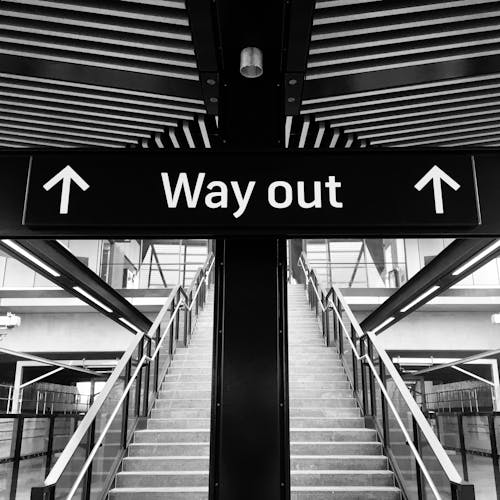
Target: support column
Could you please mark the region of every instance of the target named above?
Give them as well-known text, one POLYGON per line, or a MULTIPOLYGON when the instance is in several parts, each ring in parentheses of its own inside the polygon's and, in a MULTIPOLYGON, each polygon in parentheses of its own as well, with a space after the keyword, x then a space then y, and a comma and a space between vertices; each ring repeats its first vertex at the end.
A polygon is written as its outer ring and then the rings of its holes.
POLYGON ((289 496, 289 459, 286 330, 286 249, 284 240, 268 239, 230 239, 216 242, 216 287, 214 332, 216 340, 214 347, 214 392, 212 418, 210 481, 210 500, 254 499, 265 500, 286 500, 289 496))

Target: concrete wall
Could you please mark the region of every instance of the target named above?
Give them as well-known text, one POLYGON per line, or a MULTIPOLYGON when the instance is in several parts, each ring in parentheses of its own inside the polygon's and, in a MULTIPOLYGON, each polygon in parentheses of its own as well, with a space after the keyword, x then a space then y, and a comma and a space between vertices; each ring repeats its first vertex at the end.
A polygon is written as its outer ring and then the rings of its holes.
POLYGON ((8 332, 7 337, 1 342, 1 346, 12 350, 30 352, 100 352, 125 350, 132 338, 133 334, 113 321, 100 314, 94 313, 35 313, 31 314, 23 313, 21 326, 8 332))
POLYGON ((382 333, 379 337, 384 347, 389 350, 479 350, 500 349, 500 325, 491 324, 491 313, 487 312, 463 311, 465 312, 415 312, 395 325, 382 333))

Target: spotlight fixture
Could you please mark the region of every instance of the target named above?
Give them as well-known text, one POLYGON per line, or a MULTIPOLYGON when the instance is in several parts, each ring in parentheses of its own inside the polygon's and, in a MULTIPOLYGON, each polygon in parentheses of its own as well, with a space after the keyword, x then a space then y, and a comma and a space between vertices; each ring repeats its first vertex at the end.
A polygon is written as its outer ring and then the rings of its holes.
POLYGON ((241 51, 240 56, 240 73, 243 77, 252 79, 260 77, 263 73, 263 56, 262 52, 259 48, 255 47, 246 47, 241 51))

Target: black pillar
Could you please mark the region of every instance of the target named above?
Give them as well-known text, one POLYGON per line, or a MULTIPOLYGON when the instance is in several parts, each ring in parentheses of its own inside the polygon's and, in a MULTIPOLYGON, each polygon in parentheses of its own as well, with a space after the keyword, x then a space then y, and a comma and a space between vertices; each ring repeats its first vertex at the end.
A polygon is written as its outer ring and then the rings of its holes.
MULTIPOLYGON (((215 301, 214 391, 211 431, 210 500, 286 500, 289 496, 289 451, 286 360, 286 242, 269 236, 264 238, 219 240, 216 244, 215 301)), ((282 94, 282 48, 285 0, 254 0, 250 2, 218 0, 216 4, 222 70, 219 115, 219 127, 223 149, 279 149, 283 148, 284 120, 282 94), (244 78, 239 71, 240 51, 246 47, 257 47, 263 52, 263 76, 253 79, 244 78)), ((238 164, 234 175, 238 176, 238 164)))
POLYGON ((220 500, 249 499, 276 500, 289 498, 289 452, 287 390, 286 313, 286 243, 276 238, 250 240, 240 239, 221 240, 217 242, 215 331, 216 341, 214 361, 215 372, 212 429, 210 498, 220 500))

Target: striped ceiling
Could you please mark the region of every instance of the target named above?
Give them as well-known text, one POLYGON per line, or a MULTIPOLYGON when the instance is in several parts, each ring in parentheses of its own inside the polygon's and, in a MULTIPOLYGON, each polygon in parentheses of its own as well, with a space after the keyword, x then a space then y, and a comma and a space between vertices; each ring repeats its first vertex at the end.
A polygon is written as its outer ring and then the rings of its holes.
POLYGON ((316 0, 300 115, 287 118, 287 136, 290 147, 347 147, 472 146, 500 146, 500 66, 494 58, 500 54, 500 4, 499 0, 407 1, 390 2, 379 0, 316 0), (354 83, 347 90, 342 83, 349 80, 354 83), (427 79, 415 79, 426 70, 427 79), (463 74, 456 78, 448 68, 463 74), (355 82, 364 82, 361 89, 356 88, 355 82), (403 71, 407 78, 405 82, 399 78, 403 71))
POLYGON ((112 148, 135 147, 210 147, 208 129, 215 126, 212 120, 206 118, 207 110, 203 98, 188 16, 184 2, 180 0, 126 0, 110 2, 95 0, 1 0, 0 9, 0 147, 103 147, 112 148), (72 71, 64 78, 57 77, 57 71, 41 76, 29 76, 26 71, 5 70, 13 65, 1 63, 12 60, 21 61, 33 68, 49 64, 51 68, 69 67, 72 71), (136 78, 151 78, 166 83, 157 91, 131 90, 120 83, 136 78), (90 70, 114 75, 113 83, 86 78, 80 78, 90 70))
MULTIPOLYGON (((206 85, 219 85, 208 74, 219 70, 202 64, 196 47, 217 49, 213 39, 197 38, 189 5, 201 5, 193 0, 0 0, 0 147, 209 148, 217 139, 217 97, 208 97, 206 85)), ((285 131, 288 148, 325 148, 439 146, 500 146, 500 0, 415 0, 411 1, 363 0, 316 0, 310 35, 300 37, 309 47, 299 98, 285 95, 285 103, 297 100, 297 109, 287 117, 285 131)), ((200 19, 203 27, 215 23, 208 14, 200 19)))

